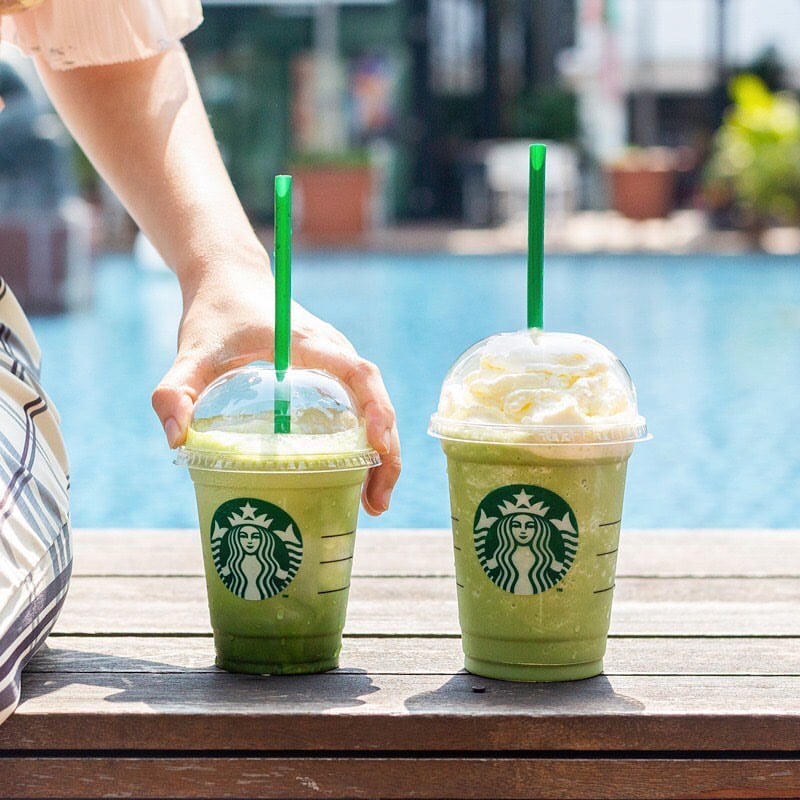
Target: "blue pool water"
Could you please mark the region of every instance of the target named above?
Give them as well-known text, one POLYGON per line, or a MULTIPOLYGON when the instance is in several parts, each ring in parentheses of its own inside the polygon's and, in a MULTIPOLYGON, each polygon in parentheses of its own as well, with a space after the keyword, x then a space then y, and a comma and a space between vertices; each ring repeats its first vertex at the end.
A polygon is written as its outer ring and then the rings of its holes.
MULTIPOLYGON (((596 338, 618 353, 633 375, 654 440, 639 447, 631 460, 624 518, 627 527, 800 527, 800 263, 772 257, 628 257, 551 257, 547 263, 546 324, 550 329, 576 331, 596 338)), ((127 259, 106 259, 98 266, 94 307, 85 313, 33 320, 44 354, 44 381, 61 413, 72 465, 73 519, 75 526, 159 527, 196 525, 191 479, 172 460, 149 402, 150 393, 172 360, 180 304, 177 286, 171 274, 140 273, 127 259)), ((362 525, 387 527, 445 527, 449 525, 444 461, 437 442, 426 436, 427 418, 436 405, 441 378, 460 351, 492 332, 517 328, 524 320, 524 259, 509 257, 306 255, 296 258, 294 283, 296 299, 344 331, 364 355, 379 364, 397 408, 406 464, 390 511, 378 520, 364 516, 362 525)))

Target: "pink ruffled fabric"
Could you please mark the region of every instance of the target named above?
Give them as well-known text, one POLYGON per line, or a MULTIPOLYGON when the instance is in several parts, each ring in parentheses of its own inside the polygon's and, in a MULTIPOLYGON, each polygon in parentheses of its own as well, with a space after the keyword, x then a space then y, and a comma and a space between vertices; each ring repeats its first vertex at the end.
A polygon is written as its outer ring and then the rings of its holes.
POLYGON ((77 67, 117 63, 150 57, 166 50, 199 25, 202 20, 201 0, 47 0, 43 4, 21 12, 0 17, 0 38, 15 45, 27 54, 39 54, 53 69, 64 70, 77 67))

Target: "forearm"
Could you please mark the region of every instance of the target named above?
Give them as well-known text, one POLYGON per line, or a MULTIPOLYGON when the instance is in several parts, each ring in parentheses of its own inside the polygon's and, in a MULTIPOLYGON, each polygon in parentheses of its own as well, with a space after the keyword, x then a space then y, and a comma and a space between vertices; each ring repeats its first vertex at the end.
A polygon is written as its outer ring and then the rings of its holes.
POLYGON ((52 70, 40 61, 37 66, 49 95, 71 133, 176 274, 187 300, 201 284, 215 283, 227 269, 267 271, 267 257, 243 211, 221 159, 188 59, 180 46, 158 56, 128 63, 60 71, 52 70))
MULTIPOLYGON (((123 64, 56 72, 39 62, 39 71, 57 110, 83 149, 178 276, 184 294, 184 310, 179 333, 177 358, 153 394, 153 404, 172 448, 183 443, 196 399, 205 387, 234 364, 273 357, 274 333, 271 294, 274 287, 265 253, 246 218, 223 165, 185 54, 179 47, 154 58, 123 64)), ((376 367, 360 358, 345 336, 298 307, 293 316, 293 363, 297 366, 326 369, 350 385, 365 412, 368 440, 382 454, 383 464, 371 473, 364 495, 364 506, 373 515, 385 510, 400 469, 399 441, 392 406, 376 367)))

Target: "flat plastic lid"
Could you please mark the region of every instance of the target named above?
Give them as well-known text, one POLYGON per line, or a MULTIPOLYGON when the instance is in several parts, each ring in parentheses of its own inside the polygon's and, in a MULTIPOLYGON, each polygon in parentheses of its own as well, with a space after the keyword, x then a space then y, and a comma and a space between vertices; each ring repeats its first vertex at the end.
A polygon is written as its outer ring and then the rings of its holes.
POLYGON ((437 411, 430 419, 429 434, 441 439, 499 444, 590 445, 634 443, 649 438, 645 420, 639 413, 635 387, 626 368, 612 352, 594 340, 577 334, 548 332, 533 329, 493 335, 475 344, 458 358, 444 379, 437 411))
POLYGON ((279 375, 270 363, 254 362, 246 366, 229 371, 208 386, 196 402, 185 445, 179 451, 175 462, 195 469, 266 472, 321 471, 359 469, 380 464, 379 456, 368 444, 361 410, 347 387, 334 377, 320 370, 292 368, 279 375))

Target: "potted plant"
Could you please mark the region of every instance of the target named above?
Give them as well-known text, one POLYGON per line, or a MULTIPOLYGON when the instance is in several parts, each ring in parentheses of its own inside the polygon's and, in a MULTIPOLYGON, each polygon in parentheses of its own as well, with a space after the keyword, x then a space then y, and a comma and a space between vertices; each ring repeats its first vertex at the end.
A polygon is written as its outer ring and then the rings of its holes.
POLYGON ((296 156, 292 161, 290 170, 295 182, 297 205, 295 230, 300 239, 314 244, 329 245, 357 244, 369 230, 372 216, 373 172, 367 151, 351 150, 339 153, 309 153, 296 156))
POLYGON ((675 209, 677 176, 677 159, 674 151, 667 148, 657 147, 638 148, 632 147, 626 150, 620 158, 613 162, 605 169, 610 187, 610 196, 612 208, 627 217, 634 219, 644 219, 666 217, 675 209))
POLYGON ((714 138, 712 154, 704 174, 704 198, 713 215, 730 219, 756 237, 770 224, 800 225, 800 102, 791 94, 771 92, 759 77, 745 74, 731 81, 730 92, 734 102, 714 138))

